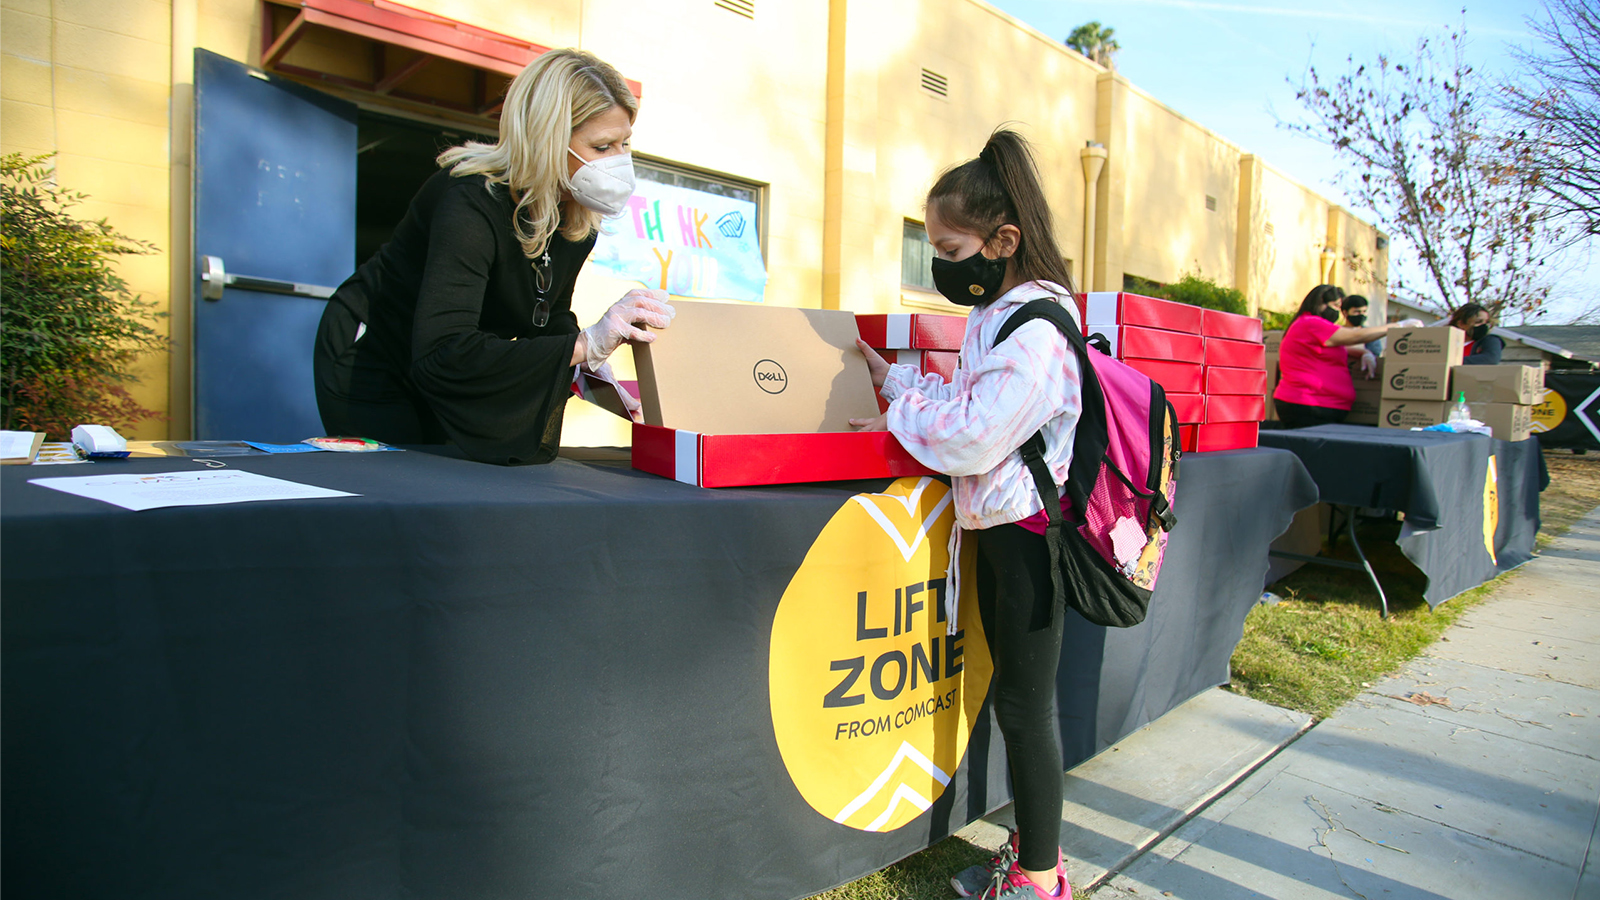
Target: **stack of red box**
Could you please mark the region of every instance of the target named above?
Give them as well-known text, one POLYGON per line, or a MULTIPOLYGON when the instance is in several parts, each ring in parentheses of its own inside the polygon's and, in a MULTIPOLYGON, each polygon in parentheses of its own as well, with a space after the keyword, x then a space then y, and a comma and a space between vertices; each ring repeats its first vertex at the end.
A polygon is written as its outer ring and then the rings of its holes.
MULTIPOLYGON (((929 314, 857 314, 856 320, 860 336, 888 362, 912 365, 925 374, 938 374, 948 383, 953 380, 967 321, 964 316, 929 314)), ((887 410, 887 404, 880 396, 880 410, 887 410)))
POLYGON ((1264 387, 1264 356, 1260 320, 1128 293, 1098 292, 1084 295, 1086 336, 1103 335, 1111 346, 1111 355, 1161 384, 1178 417, 1182 450, 1201 451, 1256 447, 1264 387), (1256 394, 1248 396, 1253 383, 1256 394))

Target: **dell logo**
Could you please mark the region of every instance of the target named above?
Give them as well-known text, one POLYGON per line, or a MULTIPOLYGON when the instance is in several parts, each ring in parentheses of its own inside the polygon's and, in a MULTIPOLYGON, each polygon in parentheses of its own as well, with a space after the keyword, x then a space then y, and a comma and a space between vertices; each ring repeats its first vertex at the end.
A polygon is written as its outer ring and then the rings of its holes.
POLYGON ((779 394, 787 387, 787 380, 785 370, 775 361, 768 359, 763 359, 756 364, 753 371, 753 377, 758 387, 770 394, 779 394))

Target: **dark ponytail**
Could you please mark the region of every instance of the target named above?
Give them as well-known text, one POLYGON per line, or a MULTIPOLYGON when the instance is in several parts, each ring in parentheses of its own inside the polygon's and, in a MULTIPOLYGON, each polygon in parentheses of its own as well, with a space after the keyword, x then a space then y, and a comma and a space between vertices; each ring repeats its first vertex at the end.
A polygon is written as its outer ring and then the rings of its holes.
POLYGON ((1001 127, 991 135, 978 157, 947 170, 935 183, 926 200, 929 206, 937 205, 939 218, 954 229, 982 236, 987 243, 1004 224, 1015 225, 1023 236, 1010 264, 1018 282, 1051 281, 1072 292, 1072 281, 1054 235, 1053 221, 1028 141, 1015 132, 1001 127))

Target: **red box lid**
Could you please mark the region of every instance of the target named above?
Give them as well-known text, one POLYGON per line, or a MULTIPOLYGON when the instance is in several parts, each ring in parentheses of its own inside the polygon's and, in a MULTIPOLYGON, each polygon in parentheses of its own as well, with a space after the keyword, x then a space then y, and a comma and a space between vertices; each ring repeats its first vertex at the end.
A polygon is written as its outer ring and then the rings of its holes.
POLYGON ((1203 381, 1203 366, 1198 363, 1177 362, 1136 359, 1122 360, 1127 365, 1144 374, 1161 385, 1169 393, 1184 393, 1197 394, 1202 393, 1203 381))
POLYGON ((958 351, 926 350, 900 350, 881 348, 873 348, 888 362, 913 366, 925 374, 939 374, 946 383, 952 382, 959 358, 958 351))
POLYGON ((1232 422, 1228 423, 1204 424, 1196 426, 1196 452, 1202 452, 1255 448, 1258 444, 1258 436, 1259 424, 1255 422, 1232 422))
POLYGON ((1205 394, 1210 395, 1219 395, 1223 394, 1264 396, 1267 386, 1267 372, 1263 369, 1238 368, 1217 366, 1206 366, 1205 371, 1205 394))
POLYGON ((1205 421, 1205 396, 1195 393, 1174 393, 1166 393, 1166 399, 1172 404, 1180 425, 1198 424, 1205 421))
POLYGON ((1265 395, 1208 395, 1205 399, 1205 425, 1223 422, 1259 422, 1265 419, 1265 395))
POLYGON ((635 423, 632 432, 632 468, 708 488, 829 481, 936 474, 912 457, 889 432, 862 432, 742 435, 712 435, 635 423))
POLYGON ((873 348, 900 349, 923 349, 959 351, 965 332, 967 319, 963 316, 932 314, 856 314, 856 320, 860 337, 873 348))
POLYGON ((1264 337, 1263 322, 1258 318, 1209 309, 1202 309, 1202 334, 1208 337, 1215 337, 1261 343, 1264 337))
POLYGON ((1197 429, 1200 426, 1194 425, 1180 425, 1179 429, 1180 449, 1184 452, 1195 452, 1196 447, 1197 429))
POLYGON ((1201 334, 1203 310, 1199 307, 1129 293, 1093 292, 1084 295, 1085 325, 1135 325, 1163 329, 1197 335, 1201 334))
POLYGON ((1219 338, 1209 337, 1204 339, 1205 349, 1205 365, 1265 370, 1266 351, 1263 344, 1219 338))
POLYGON ((1103 334, 1111 345, 1112 357, 1122 359, 1132 358, 1200 363, 1204 360, 1203 339, 1197 335, 1163 329, 1126 325, 1115 326, 1099 325, 1085 328, 1088 335, 1103 334))

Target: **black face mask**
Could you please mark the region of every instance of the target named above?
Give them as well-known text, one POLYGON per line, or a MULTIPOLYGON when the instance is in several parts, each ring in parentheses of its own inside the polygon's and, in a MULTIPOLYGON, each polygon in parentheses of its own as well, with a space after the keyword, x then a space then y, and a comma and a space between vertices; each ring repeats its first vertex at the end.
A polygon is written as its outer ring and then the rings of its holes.
POLYGON ((1470 339, 1474 342, 1481 341, 1489 334, 1490 328, 1489 324, 1479 324, 1471 329, 1469 333, 1470 339))
POLYGON ((1367 318, 1365 314, 1346 315, 1346 321, 1350 327, 1359 328, 1363 326, 1367 318))
POLYGON ((1324 308, 1318 315, 1331 323, 1337 323, 1341 312, 1336 308, 1330 306, 1324 308))
POLYGON ((962 260, 950 261, 935 257, 931 264, 932 276, 936 289, 950 302, 964 306, 976 306, 985 304, 996 298, 1005 277, 1007 258, 988 259, 979 251, 962 260))

